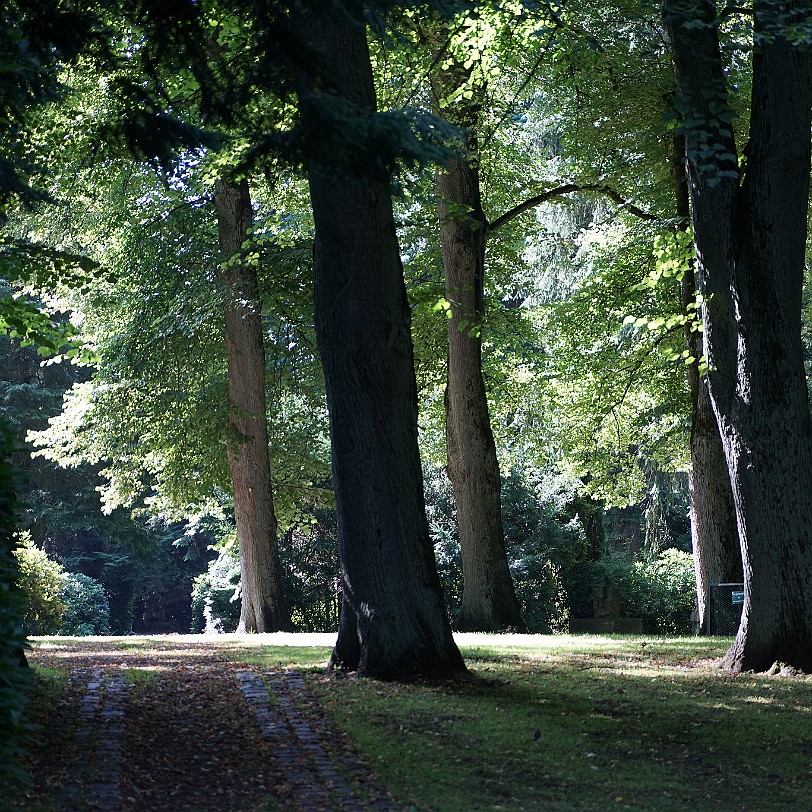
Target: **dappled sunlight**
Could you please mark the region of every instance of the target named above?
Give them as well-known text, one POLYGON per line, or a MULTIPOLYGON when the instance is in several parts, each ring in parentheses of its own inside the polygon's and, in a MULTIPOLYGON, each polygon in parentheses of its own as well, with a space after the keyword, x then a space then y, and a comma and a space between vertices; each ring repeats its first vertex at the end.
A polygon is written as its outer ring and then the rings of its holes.
POLYGON ((45 650, 66 649, 70 647, 66 644, 58 644, 45 639, 29 638, 32 643, 35 643, 37 648, 45 650))
POLYGON ((83 646, 87 644, 100 643, 106 647, 119 645, 132 646, 143 646, 151 643, 163 646, 180 643, 185 644, 227 644, 247 647, 268 646, 333 646, 337 633, 300 633, 278 632, 265 634, 252 633, 248 634, 168 634, 105 636, 33 636, 29 638, 32 643, 43 648, 63 646, 83 646))
POLYGON ((551 662, 569 664, 578 669, 624 669, 636 675, 641 669, 656 668, 661 675, 663 667, 677 674, 682 674, 687 669, 718 670, 719 661, 730 644, 730 638, 662 637, 647 635, 598 635, 586 634, 564 635, 524 635, 467 633, 454 636, 465 658, 473 662, 496 659, 509 659, 511 664, 551 662))
POLYGON ((41 638, 32 642, 31 661, 36 668, 78 671, 87 668, 121 672, 136 705, 164 696, 170 709, 176 708, 179 686, 188 685, 191 695, 211 698, 211 685, 251 672, 262 681, 295 668, 301 681, 381 771, 387 784, 407 795, 414 783, 441 790, 457 801, 461 786, 478 787, 468 800, 474 809, 482 791, 496 804, 508 794, 526 808, 538 808, 538 792, 546 791, 546 801, 556 798, 557 787, 577 788, 598 809, 606 793, 622 787, 621 796, 635 798, 644 809, 653 797, 681 798, 698 768, 703 779, 690 792, 701 809, 711 796, 704 785, 725 785, 740 799, 758 793, 764 741, 772 743, 766 771, 783 779, 783 798, 790 804, 803 787, 802 768, 807 762, 810 678, 728 673, 695 655, 724 651, 727 641, 621 636, 457 635, 468 661, 469 675, 452 680, 397 682, 329 678, 323 671, 334 635, 270 635, 166 635, 108 638, 41 638), (533 776, 519 785, 506 776, 533 776))
POLYGON ((121 669, 176 668, 238 667, 246 665, 307 668, 322 667, 326 664, 335 636, 331 634, 303 634, 277 633, 272 634, 186 635, 171 634, 167 635, 91 637, 41 637, 32 639, 29 659, 34 666, 67 669, 104 667, 121 669))
POLYGON ((374 690, 354 681, 320 681, 321 698, 358 740, 370 743, 370 756, 386 767, 386 779, 406 792, 414 780, 447 797, 446 810, 458 803, 462 786, 478 787, 465 800, 474 807, 486 791, 497 809, 508 794, 517 808, 544 809, 605 808, 607 798, 629 798, 632 808, 714 808, 715 787, 723 787, 732 804, 718 808, 764 808, 764 798, 774 798, 780 775, 782 797, 790 806, 799 791, 792 782, 806 760, 798 746, 808 728, 806 687, 796 680, 729 674, 708 661, 696 662, 695 654, 724 649, 728 640, 703 641, 632 637, 522 637, 507 635, 459 635, 473 679, 444 684, 375 685, 374 690), (759 785, 767 773, 776 776, 776 786, 765 790, 759 785), (763 742, 772 743, 768 759, 763 752, 763 742), (575 793, 581 803, 567 806, 575 793), (585 651, 587 639, 596 645, 585 651), (505 779, 522 775, 522 781, 505 779))
POLYGON ((744 698, 743 702, 760 705, 771 706, 776 704, 776 697, 758 696, 750 696, 744 698))

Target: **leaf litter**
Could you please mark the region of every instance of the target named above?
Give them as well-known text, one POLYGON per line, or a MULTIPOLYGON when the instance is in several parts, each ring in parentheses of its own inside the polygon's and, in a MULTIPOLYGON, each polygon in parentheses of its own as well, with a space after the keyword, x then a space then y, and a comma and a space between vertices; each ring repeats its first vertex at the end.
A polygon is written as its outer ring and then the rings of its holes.
MULTIPOLYGON (((199 812, 306 810, 334 809, 328 785, 323 791, 324 803, 314 804, 312 794, 303 799, 301 783, 312 773, 314 784, 318 779, 315 772, 295 772, 291 764, 280 761, 276 745, 263 735, 254 712, 242 694, 234 672, 249 669, 262 673, 216 643, 190 645, 168 638, 150 645, 66 640, 58 646, 34 647, 28 659, 43 673, 70 672, 73 687, 98 668, 124 674, 128 683, 124 708, 124 749, 120 777, 120 812, 195 810, 199 812)), ((30 794, 20 808, 56 809, 57 790, 69 768, 70 748, 64 746, 76 706, 76 686, 67 691, 62 685, 49 709, 42 708, 41 744, 32 755, 39 789, 35 800, 30 794), (59 725, 48 724, 57 706, 59 725), (52 757, 62 751, 63 758, 52 757)), ((306 705, 291 691, 297 709, 319 733, 320 744, 352 787, 354 809, 399 809, 350 746, 345 735, 325 720, 308 695, 306 705)), ((92 783, 93 765, 80 765, 92 783)), ((88 808, 97 808, 87 798, 88 808)))

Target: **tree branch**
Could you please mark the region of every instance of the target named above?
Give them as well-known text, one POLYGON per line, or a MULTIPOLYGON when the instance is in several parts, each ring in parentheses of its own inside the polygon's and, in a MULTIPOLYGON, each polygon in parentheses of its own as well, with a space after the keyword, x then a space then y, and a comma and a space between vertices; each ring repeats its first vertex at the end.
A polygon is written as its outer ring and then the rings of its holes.
POLYGON ((731 5, 727 5, 719 14, 719 20, 725 20, 735 15, 739 15, 753 17, 754 15, 754 9, 731 5))
POLYGON ((567 183, 544 192, 520 203, 487 225, 487 232, 491 233, 519 215, 552 199, 576 192, 595 192, 606 196, 633 215, 645 220, 654 221, 659 219, 654 215, 641 209, 625 199, 616 191, 605 184, 595 183, 589 184, 567 183))

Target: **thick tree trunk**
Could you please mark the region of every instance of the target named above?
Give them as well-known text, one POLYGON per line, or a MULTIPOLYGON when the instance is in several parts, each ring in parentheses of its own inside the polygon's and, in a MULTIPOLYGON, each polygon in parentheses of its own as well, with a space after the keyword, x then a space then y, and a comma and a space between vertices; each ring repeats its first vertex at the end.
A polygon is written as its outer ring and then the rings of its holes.
MULTIPOLYGON (((343 585, 343 615, 332 663, 355 670, 360 675, 386 679, 423 675, 442 675, 465 669, 446 616, 425 514, 422 477, 417 441, 417 401, 408 305, 394 224, 388 174, 381 168, 360 161, 355 176, 339 178, 330 171, 331 155, 309 158, 308 173, 315 225, 315 297, 317 338, 325 375, 332 446, 332 466, 337 505, 343 585)), ((375 113, 375 94, 364 27, 339 14, 316 10, 303 21, 302 32, 319 55, 320 74, 298 78, 302 124, 312 132, 326 132, 327 144, 338 135, 329 128, 357 126, 360 140, 375 113), (324 92, 342 102, 342 121, 325 119, 324 92)), ((343 148, 363 149, 348 139, 343 148)))
MULTIPOLYGON (((270 472, 265 386, 265 361, 259 295, 255 270, 252 266, 236 264, 221 271, 229 292, 224 309, 226 343, 228 360, 229 426, 228 462, 233 486, 234 507, 240 557, 242 602, 238 632, 270 632, 294 628, 283 590, 282 571, 277 548, 277 523, 274 510, 270 472)), ((248 182, 230 183, 220 179, 215 190, 220 246, 225 257, 232 257, 242 246, 253 218, 248 182)))
POLYGON ((812 53, 788 42, 782 28, 810 13, 810 4, 755 2, 755 37, 758 46, 753 55, 753 94, 745 176, 740 182, 722 64, 715 21, 716 7, 710 0, 668 0, 663 10, 673 43, 681 106, 686 122, 686 151, 703 307, 704 345, 710 368, 709 388, 725 451, 736 508, 744 573, 745 595, 741 626, 724 663, 732 670, 765 670, 778 661, 812 672, 812 500, 808 497, 812 473, 812 433, 800 335, 802 289, 810 174, 810 126, 812 122, 812 53))
MULTIPOLYGON (((741 556, 733 497, 725 455, 711 400, 706 378, 700 374, 699 361, 703 351, 701 334, 689 325, 684 329, 687 348, 694 360, 686 369, 691 393, 692 415, 690 442, 691 464, 689 480, 691 531, 697 591, 698 629, 701 634, 710 634, 708 590, 713 583, 737 583, 743 580, 741 556)), ((677 213, 681 229, 690 224, 690 199, 685 164, 685 143, 681 135, 674 139, 673 170, 677 213)), ((697 285, 694 267, 692 263, 682 277, 681 288, 683 311, 690 314, 696 298, 697 285)))

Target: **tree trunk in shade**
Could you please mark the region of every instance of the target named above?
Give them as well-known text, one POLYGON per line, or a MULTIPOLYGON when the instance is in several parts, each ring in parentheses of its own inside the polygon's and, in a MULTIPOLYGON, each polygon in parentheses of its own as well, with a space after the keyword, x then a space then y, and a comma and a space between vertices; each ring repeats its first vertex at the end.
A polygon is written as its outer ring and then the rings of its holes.
MULTIPOLYGON (((338 175, 331 164, 333 155, 309 155, 307 166, 315 226, 315 304, 316 330, 327 392, 343 586, 342 616, 331 665, 357 670, 358 675, 387 679, 446 674, 465 670, 445 613, 425 512, 422 476, 417 441, 417 400, 408 305, 394 223, 388 176, 384 168, 363 163, 338 175)), ((302 126, 312 132, 325 133, 327 144, 338 134, 329 128, 357 126, 359 140, 375 112, 375 95, 365 27, 342 14, 316 8, 301 20, 300 30, 317 57, 315 74, 297 76, 302 126), (325 94, 343 105, 341 121, 331 120, 325 94)), ((343 141, 347 150, 364 147, 343 141)))
POLYGON ((739 168, 724 66, 720 52, 716 4, 710 0, 666 0, 662 9, 673 47, 680 110, 683 115, 699 287, 703 297, 704 347, 709 366, 709 391, 727 460, 741 544, 744 580, 744 602, 740 627, 724 663, 730 670, 768 670, 777 661, 812 672, 812 499, 808 496, 812 477, 812 433, 801 337, 801 311, 810 177, 810 128, 812 124, 812 50, 789 35, 794 24, 802 25, 812 10, 810 3, 755 1, 750 129, 744 169, 739 168))
MULTIPOLYGON (((710 634, 708 589, 713 583, 739 583, 743 577, 740 548, 732 490, 724 451, 706 380, 700 373, 699 360, 703 353, 702 334, 687 325, 685 331, 687 349, 694 360, 687 368, 692 407, 690 444, 691 462, 689 482, 691 531, 697 590, 698 625, 700 634, 710 634)), ((685 142, 680 135, 673 139, 674 150, 672 163, 677 213, 681 228, 687 228, 690 222, 690 199, 685 167, 685 142)), ((695 269, 692 263, 685 272, 681 282, 683 311, 690 312, 687 308, 695 303, 696 289, 695 269)))

